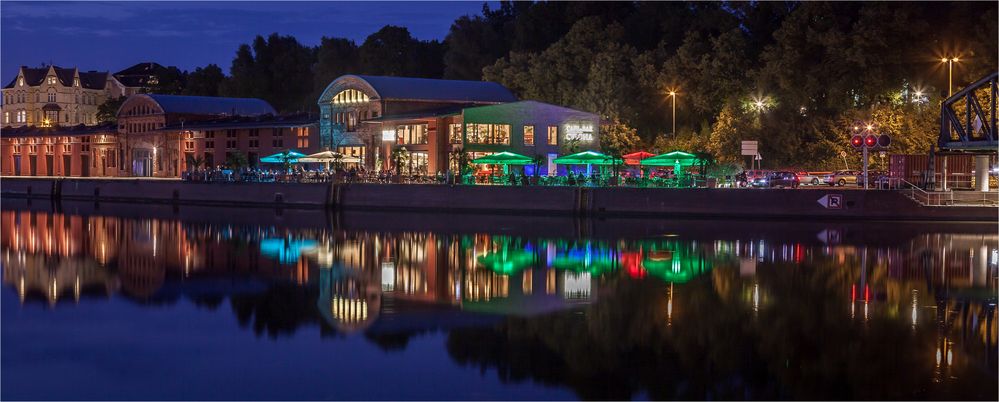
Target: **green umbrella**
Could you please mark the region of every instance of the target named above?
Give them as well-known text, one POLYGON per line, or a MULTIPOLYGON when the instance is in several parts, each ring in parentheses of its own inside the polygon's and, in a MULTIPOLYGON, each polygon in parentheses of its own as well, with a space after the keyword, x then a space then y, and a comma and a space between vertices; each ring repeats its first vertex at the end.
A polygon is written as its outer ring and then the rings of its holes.
POLYGON ((702 161, 695 155, 680 151, 674 151, 668 153, 645 159, 640 162, 642 166, 692 166, 700 163, 702 161))
POLYGON ((278 153, 261 158, 259 162, 266 163, 297 163, 298 159, 306 157, 306 155, 293 150, 289 150, 287 151, 278 153))
POLYGON ((620 158, 616 158, 594 151, 584 151, 575 154, 564 156, 554 159, 554 164, 577 165, 605 165, 622 164, 623 160, 620 158))
POLYGON ((523 250, 510 250, 505 248, 497 252, 490 253, 480 256, 476 259, 479 264, 489 269, 498 274, 505 275, 512 275, 532 265, 533 261, 533 255, 523 250))
POLYGON ((533 159, 530 157, 510 152, 499 152, 478 158, 471 161, 474 164, 486 164, 509 165, 528 165, 533 164, 533 159))
POLYGON ((678 248, 674 250, 665 249, 658 252, 651 251, 642 262, 642 265, 650 274, 668 282, 683 283, 687 282, 697 276, 710 270, 710 264, 704 257, 684 248, 678 248))

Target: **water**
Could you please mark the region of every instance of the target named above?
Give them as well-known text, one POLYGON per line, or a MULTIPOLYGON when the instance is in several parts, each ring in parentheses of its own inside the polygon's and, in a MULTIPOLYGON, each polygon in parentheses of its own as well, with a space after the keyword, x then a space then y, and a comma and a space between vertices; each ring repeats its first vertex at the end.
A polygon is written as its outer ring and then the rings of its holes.
POLYGON ((2 220, 2 342, 0 399, 958 399, 997 399, 997 299, 999 240, 994 224, 970 224, 611 220, 595 221, 550 217, 352 213, 117 204, 62 204, 4 200, 2 220))

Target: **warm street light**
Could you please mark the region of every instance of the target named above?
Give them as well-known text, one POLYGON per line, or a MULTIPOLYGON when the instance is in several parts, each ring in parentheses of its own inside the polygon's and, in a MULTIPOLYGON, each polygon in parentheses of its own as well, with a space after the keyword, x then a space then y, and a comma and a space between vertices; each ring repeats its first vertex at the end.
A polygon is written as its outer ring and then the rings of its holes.
POLYGON ((873 130, 873 126, 874 127, 872 124, 868 124, 866 128, 869 131, 873 130))
POLYGON ((669 90, 668 94, 672 99, 672 135, 675 136, 676 130, 675 132, 676 115, 675 110, 676 102, 676 98, 677 92, 674 90, 669 90))
POLYGON ((953 64, 961 60, 957 57, 949 58, 945 57, 941 58, 941 62, 948 64, 948 77, 949 85, 948 98, 953 95, 953 85, 952 81, 953 75, 953 64))

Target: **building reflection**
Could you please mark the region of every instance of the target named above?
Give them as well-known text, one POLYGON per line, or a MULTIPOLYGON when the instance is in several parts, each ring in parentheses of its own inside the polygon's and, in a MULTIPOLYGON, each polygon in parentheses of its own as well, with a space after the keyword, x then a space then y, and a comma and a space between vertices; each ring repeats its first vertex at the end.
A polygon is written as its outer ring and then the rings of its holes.
MULTIPOLYGON (((819 313, 818 321, 841 320, 838 324, 858 333, 876 330, 873 323, 901 323, 918 342, 935 381, 947 383, 976 364, 995 372, 997 340, 996 292, 999 288, 999 235, 930 233, 875 246, 829 241, 830 234, 791 241, 751 238, 694 239, 675 235, 643 239, 544 238, 486 234, 350 231, 324 227, 303 229, 188 223, 172 220, 123 218, 12 210, 0 212, 4 286, 16 292, 22 304, 38 302, 55 307, 62 301, 79 302, 89 296, 108 298, 119 294, 134 302, 153 302, 195 292, 217 298, 273 292, 273 297, 304 297, 309 305, 298 304, 292 320, 322 322, 337 334, 363 333, 367 335, 465 327, 489 319, 513 317, 542 321, 566 312, 597 320, 590 328, 618 325, 609 322, 634 312, 596 313, 623 300, 630 300, 625 309, 652 309, 640 318, 676 336, 700 326, 707 316, 733 314, 752 325, 766 326, 776 316, 812 305, 821 305, 821 313, 799 312, 802 318, 819 313), (264 287, 212 286, 219 279, 263 282, 264 287)), ((289 319, 256 313, 254 320, 289 319)))

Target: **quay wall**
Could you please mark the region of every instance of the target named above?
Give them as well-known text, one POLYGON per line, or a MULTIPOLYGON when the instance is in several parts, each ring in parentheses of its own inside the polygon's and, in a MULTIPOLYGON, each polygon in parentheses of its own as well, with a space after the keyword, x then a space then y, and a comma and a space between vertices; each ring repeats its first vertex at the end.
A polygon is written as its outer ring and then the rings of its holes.
POLYGON ((683 218, 760 218, 837 220, 842 219, 965 221, 999 221, 999 207, 923 207, 896 191, 867 191, 835 188, 762 190, 758 189, 684 189, 475 186, 368 184, 216 183, 185 182, 177 180, 21 178, 3 178, 0 182, 0 192, 5 197, 47 198, 59 200, 80 200, 232 206, 267 206, 379 212, 384 211, 406 211, 536 215, 549 216, 634 217, 662 219, 683 218), (827 208, 819 202, 824 197, 835 197, 839 202, 839 208, 827 208))

